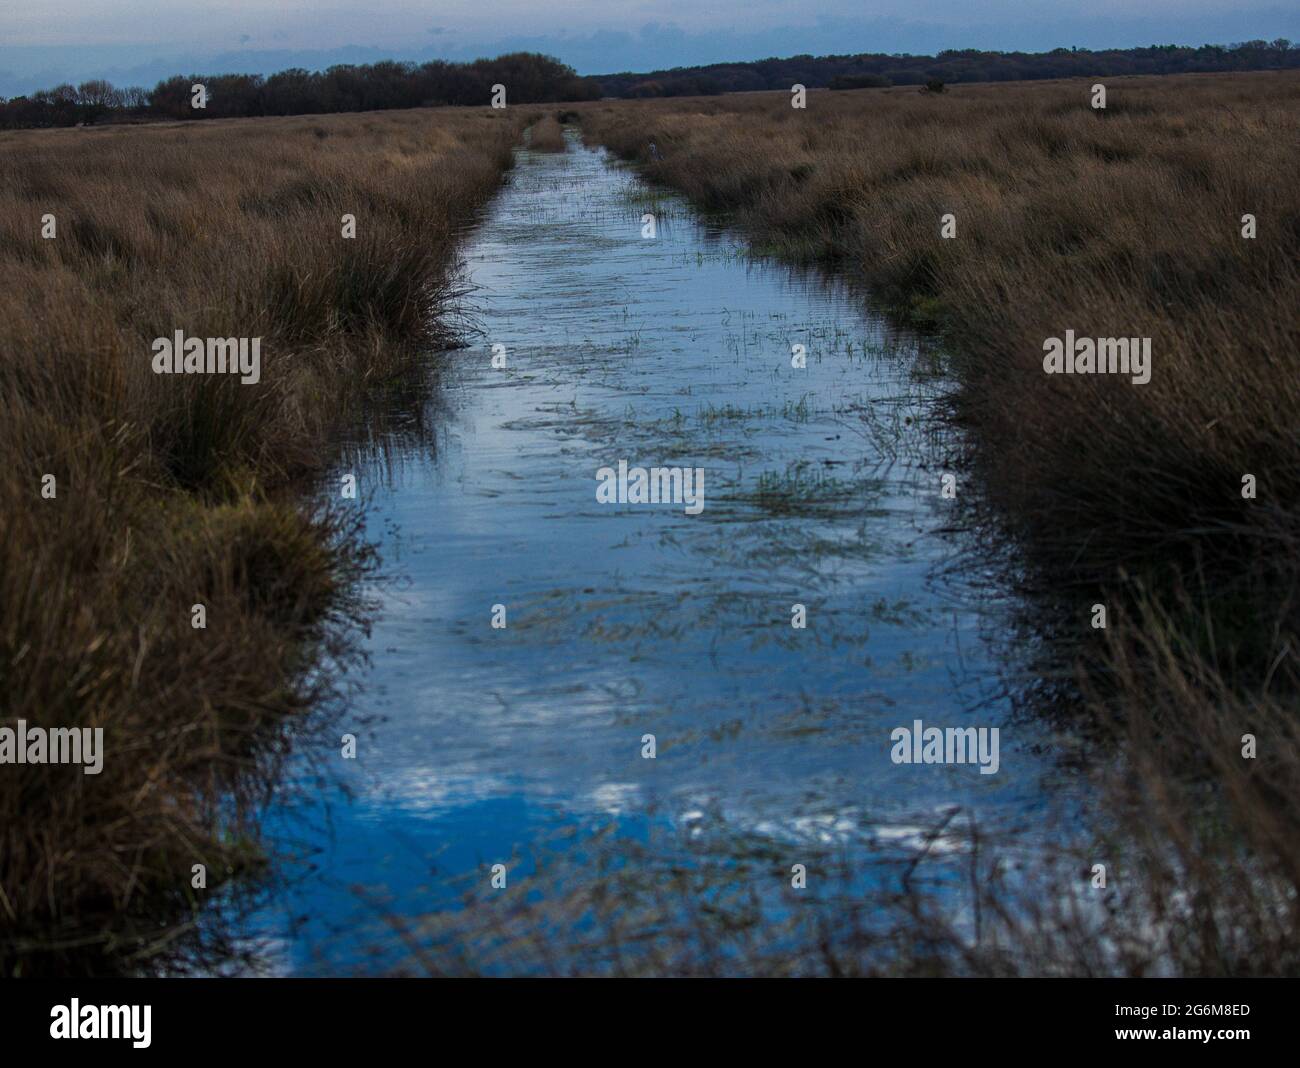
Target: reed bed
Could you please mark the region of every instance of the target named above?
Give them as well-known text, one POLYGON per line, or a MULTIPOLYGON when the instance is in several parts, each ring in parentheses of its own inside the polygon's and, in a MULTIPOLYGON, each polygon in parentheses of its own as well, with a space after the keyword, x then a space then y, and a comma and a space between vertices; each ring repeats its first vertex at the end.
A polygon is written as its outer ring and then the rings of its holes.
POLYGON ((355 581, 374 564, 356 532, 356 507, 304 504, 303 491, 332 456, 331 435, 372 389, 450 340, 437 318, 448 300, 457 234, 497 186, 529 115, 525 111, 438 110, 0 133, 0 542, 0 677, 6 726, 103 728, 104 770, 93 777, 76 765, 8 764, 0 772, 0 966, 5 975, 147 969, 174 949, 175 931, 233 874, 256 870, 262 858, 250 809, 269 782, 288 718, 317 707, 333 688, 328 667, 349 657, 342 634, 365 615, 355 581), (244 385, 236 375, 155 375, 151 343, 180 329, 189 337, 261 337, 261 381, 244 385), (207 890, 192 887, 198 864, 206 866, 207 890), (206 628, 193 627, 195 604, 206 608, 206 628), (345 216, 355 217, 355 237, 344 237, 345 216))

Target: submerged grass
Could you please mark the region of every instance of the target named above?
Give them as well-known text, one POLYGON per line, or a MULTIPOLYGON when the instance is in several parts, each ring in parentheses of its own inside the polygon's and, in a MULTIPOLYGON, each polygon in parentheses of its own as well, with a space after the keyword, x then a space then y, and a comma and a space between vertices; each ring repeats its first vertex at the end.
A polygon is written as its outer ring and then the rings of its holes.
POLYGON ((0 134, 0 539, 0 678, 6 726, 103 728, 105 757, 99 776, 68 765, 5 765, 0 779, 0 973, 95 973, 156 968, 177 948, 159 929, 186 917, 230 875, 258 868, 261 857, 249 809, 269 780, 285 716, 315 707, 333 691, 329 664, 347 663, 346 626, 365 617, 355 581, 373 565, 351 511, 299 504, 299 490, 328 460, 330 434, 372 388, 410 366, 417 353, 448 341, 437 319, 451 292, 449 271, 459 230, 498 185, 528 113, 443 110, 0 134), (180 329, 188 336, 262 338, 261 382, 246 386, 231 376, 153 375, 151 341, 180 329), (196 863, 207 867, 208 891, 190 889, 196 863), (195 604, 206 608, 206 630, 190 626, 195 604), (343 238, 344 215, 355 216, 356 238, 343 238))
MULTIPOLYGON (((792 110, 787 93, 579 106, 585 137, 637 163, 644 173, 741 224, 757 246, 794 261, 819 263, 861 279, 902 314, 946 336, 953 419, 968 428, 965 464, 982 489, 961 502, 966 527, 1014 534, 1032 568, 1024 575, 1078 654, 1074 672, 1110 821, 1124 832, 1109 842, 1059 843, 1059 853, 1022 866, 1016 894, 991 870, 974 881, 966 908, 984 909, 983 933, 955 929, 935 900, 910 892, 900 932, 924 941, 928 973, 1125 974, 1293 974, 1300 970, 1300 760, 1296 660, 1300 565, 1300 190, 1300 77, 1287 73, 1106 79, 1110 107, 1092 110, 1089 81, 958 87, 942 95, 905 90, 810 94, 807 111, 792 110), (1126 376, 1044 374, 1044 341, 1069 331, 1085 337, 1151 337, 1151 383, 1134 386, 1126 376), (1091 865, 1110 857, 1118 889, 1089 897, 1091 865), (1088 626, 1093 603, 1108 606, 1107 628, 1088 626), (941 237, 941 216, 956 216, 957 238, 941 237), (1255 216, 1257 237, 1243 238, 1244 215, 1255 216)), ((859 972, 896 969, 850 951, 859 972)))
POLYGON ((584 135, 639 163, 647 176, 681 189, 702 207, 728 212, 757 241, 790 258, 833 263, 909 310, 946 328, 955 347, 961 418, 978 428, 980 475, 1007 518, 1084 582, 1111 581, 1117 564, 1159 561, 1194 546, 1219 560, 1282 558, 1295 546, 1300 439, 1293 416, 1300 398, 1296 364, 1300 327, 1300 161, 1295 152, 1300 76, 1268 74, 1108 80, 1111 108, 1096 113, 1084 81, 961 87, 941 96, 908 90, 812 94, 806 112, 790 108, 788 93, 580 106, 584 135), (1116 376, 1043 374, 1043 342, 1068 330, 1090 337, 1151 337, 1153 378, 1143 387, 1116 376), (1258 499, 1242 499, 1242 475, 1257 477, 1258 499), (940 237, 940 219, 955 214, 957 239, 940 237), (1243 214, 1257 218, 1258 237, 1241 238, 1243 214))

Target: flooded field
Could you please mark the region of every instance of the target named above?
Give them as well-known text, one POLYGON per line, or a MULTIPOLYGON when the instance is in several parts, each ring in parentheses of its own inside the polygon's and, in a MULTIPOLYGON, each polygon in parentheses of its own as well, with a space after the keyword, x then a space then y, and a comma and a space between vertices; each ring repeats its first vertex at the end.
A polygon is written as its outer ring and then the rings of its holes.
MULTIPOLYGON (((479 331, 445 361, 423 414, 396 395, 383 423, 407 431, 366 436, 330 484, 355 473, 367 530, 385 561, 368 659, 342 721, 306 740, 265 820, 269 839, 293 860, 252 927, 265 971, 315 974, 434 967, 421 949, 471 913, 480 917, 525 890, 532 907, 597 894, 609 868, 644 884, 692 871, 698 894, 744 895, 763 916, 786 916, 804 889, 815 900, 835 868, 839 884, 866 904, 905 874, 960 869, 969 830, 1030 840, 1063 814, 1078 820, 1082 791, 1050 730, 1023 699, 1028 651, 1011 640, 1016 607, 956 522, 964 485, 943 467, 953 445, 935 410, 944 386, 934 352, 869 314, 861 292, 751 257, 738 235, 701 222, 679 198, 649 188, 607 156, 571 140, 567 154, 520 153, 516 170, 465 245, 467 306, 479 331), (697 472, 696 503, 602 503, 598 473, 621 465, 697 472), (925 728, 975 728, 984 744, 963 762, 898 762, 925 728), (339 756, 343 733, 356 736, 355 760, 339 756), (492 887, 494 865, 503 865, 507 889, 492 887)), ((545 970, 512 952, 482 955, 464 932, 454 935, 466 967, 503 973, 545 970)), ((562 934, 548 939, 549 970, 578 967, 562 934)))

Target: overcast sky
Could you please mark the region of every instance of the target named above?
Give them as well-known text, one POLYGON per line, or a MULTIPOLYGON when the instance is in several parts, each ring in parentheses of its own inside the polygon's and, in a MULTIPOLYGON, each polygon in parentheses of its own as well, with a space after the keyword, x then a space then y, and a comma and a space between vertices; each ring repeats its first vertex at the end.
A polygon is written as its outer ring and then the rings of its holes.
POLYGON ((932 52, 945 48, 1044 50, 1059 46, 1126 47, 1156 43, 1225 43, 1253 38, 1300 37, 1300 0, 885 0, 400 0, 210 0, 201 4, 154 0, 0 0, 0 96, 102 76, 120 84, 149 85, 172 73, 270 72, 289 66, 316 67, 381 59, 467 59, 521 49, 544 51, 589 74, 809 53, 932 52))

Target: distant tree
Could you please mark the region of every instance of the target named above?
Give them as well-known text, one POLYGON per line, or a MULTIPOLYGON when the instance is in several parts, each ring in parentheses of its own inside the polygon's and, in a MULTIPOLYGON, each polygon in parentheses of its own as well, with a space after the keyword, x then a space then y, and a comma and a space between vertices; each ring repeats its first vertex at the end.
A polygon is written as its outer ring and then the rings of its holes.
POLYGON ((114 88, 109 82, 102 80, 90 80, 81 83, 77 88, 76 102, 80 110, 80 121, 90 124, 98 121, 112 108, 121 108, 123 100, 122 93, 114 88))
POLYGON ((196 77, 188 77, 177 75, 158 83, 149 95, 149 107, 151 112, 159 117, 170 118, 185 118, 191 116, 191 87, 200 80, 196 77))
POLYGON ((833 90, 847 90, 867 88, 879 88, 888 87, 893 84, 890 78, 879 74, 866 74, 862 75, 838 75, 830 79, 827 87, 833 90))

